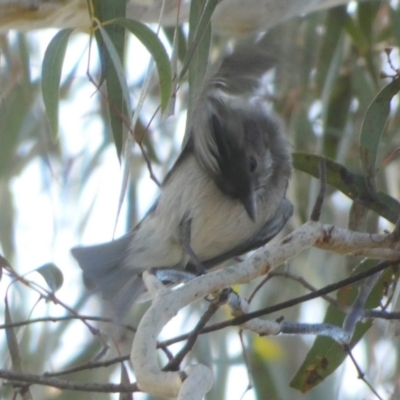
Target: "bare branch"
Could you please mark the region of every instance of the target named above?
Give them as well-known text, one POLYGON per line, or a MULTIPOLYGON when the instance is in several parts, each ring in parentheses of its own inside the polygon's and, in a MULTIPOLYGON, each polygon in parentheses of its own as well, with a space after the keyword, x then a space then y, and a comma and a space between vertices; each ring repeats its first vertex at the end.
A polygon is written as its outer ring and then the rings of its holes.
POLYGON ((325 196, 326 188, 326 163, 324 158, 321 158, 319 169, 320 186, 320 190, 315 202, 310 218, 311 221, 319 221, 321 213, 323 202, 325 196))
MULTIPOLYGON (((284 277, 292 280, 299 283, 300 284, 304 287, 312 292, 316 292, 317 290, 318 289, 313 286, 306 280, 302 277, 291 273, 286 271, 280 272, 282 271, 273 271, 267 276, 272 277, 284 277)), ((323 296, 319 296, 335 307, 339 309, 341 309, 344 307, 338 303, 335 299, 327 295, 321 295, 323 296)))
POLYGON ((16 382, 21 382, 25 384, 35 384, 49 386, 64 390, 68 390, 88 392, 117 393, 132 393, 139 390, 137 385, 135 383, 127 385, 109 384, 88 383, 82 384, 44 376, 22 373, 6 370, 0 370, 0 377, 9 381, 10 385, 16 382))
POLYGON ((347 346, 345 346, 345 349, 352 361, 356 369, 358 374, 358 378, 362 380, 376 397, 377 399, 382 400, 384 399, 377 393, 377 392, 372 385, 365 377, 365 373, 364 373, 354 357, 352 353, 350 348, 347 346))
POLYGON ((369 295, 375 284, 380 277, 380 273, 371 276, 365 280, 361 287, 357 297, 351 307, 351 311, 347 315, 343 323, 343 330, 347 333, 349 338, 347 343, 349 343, 354 332, 356 325, 365 315, 364 308, 369 295))
POLYGON ((28 320, 10 323, 11 324, 4 324, 0 325, 0 329, 2 329, 14 327, 18 327, 28 325, 36 323, 47 322, 54 322, 52 323, 77 319, 82 320, 88 320, 102 322, 110 323, 114 325, 118 324, 120 326, 124 328, 133 332, 136 332, 136 328, 131 325, 125 324, 120 323, 114 319, 110 318, 95 316, 90 316, 77 314, 77 315, 60 316, 56 317, 51 317, 33 318, 28 320))
POLYGON ((165 371, 173 371, 178 369, 180 364, 189 351, 192 349, 201 331, 209 320, 222 305, 226 303, 227 299, 230 289, 226 289, 221 291, 217 297, 211 302, 207 310, 200 319, 197 324, 194 330, 189 334, 187 342, 183 348, 178 352, 174 358, 169 361, 167 365, 162 369, 165 371))
MULTIPOLYGON (((185 384, 180 372, 164 372, 159 367, 156 354, 157 342, 157 337, 163 327, 180 309, 194 301, 208 294, 239 283, 248 283, 258 276, 265 274, 305 249, 314 246, 346 253, 370 247, 390 249, 399 251, 400 245, 387 235, 375 235, 353 232, 312 221, 309 221, 277 244, 268 244, 254 253, 251 257, 235 266, 212 272, 188 282, 182 287, 172 291, 163 286, 157 277, 146 271, 142 276, 153 299, 153 303, 140 322, 131 353, 131 360, 140 386, 144 391, 157 395, 177 397, 185 384)), ((235 318, 231 323, 243 324, 264 314, 264 309, 235 318)), ((367 271, 367 276, 389 267, 391 263, 381 263, 373 272, 367 271)), ((210 382, 202 382, 203 386, 199 390, 203 395, 210 382)), ((273 327, 269 325, 268 329, 274 330, 277 324, 273 327)), ((255 320, 252 324, 259 323, 255 320)))

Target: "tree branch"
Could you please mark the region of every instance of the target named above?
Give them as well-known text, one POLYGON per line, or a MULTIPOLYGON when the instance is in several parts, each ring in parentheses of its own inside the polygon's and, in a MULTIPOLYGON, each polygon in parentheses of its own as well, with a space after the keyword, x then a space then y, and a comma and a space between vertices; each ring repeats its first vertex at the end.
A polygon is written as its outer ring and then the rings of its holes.
POLYGON ((127 385, 119 384, 108 384, 88 383, 82 384, 50 377, 24 373, 19 373, 12 371, 0 369, 0 377, 9 380, 10 385, 16 382, 20 382, 24 384, 36 384, 49 386, 64 390, 68 390, 88 392, 115 393, 130 393, 138 391, 138 387, 135 383, 127 385))
MULTIPOLYGON (((156 395, 178 397, 185 383, 181 372, 165 372, 160 369, 156 355, 157 337, 164 326, 180 309, 194 301, 212 293, 237 284, 250 282, 257 277, 267 273, 277 266, 286 261, 305 249, 314 246, 333 251, 346 254, 361 250, 373 248, 384 249, 388 251, 388 259, 394 260, 400 249, 400 244, 389 235, 369 234, 354 232, 313 221, 309 221, 289 235, 278 244, 268 244, 254 253, 251 257, 236 265, 228 268, 212 272, 188 282, 182 287, 172 291, 163 286, 157 277, 147 272, 142 275, 149 291, 153 297, 153 303, 140 322, 131 353, 131 359, 139 385, 144 391, 156 395)), ((231 323, 242 324, 261 315, 263 310, 248 314, 235 318, 231 323)), ((199 392, 205 394, 210 382, 203 382, 203 386, 198 386, 199 392)), ((381 270, 391 265, 387 262, 379 266, 381 270)))

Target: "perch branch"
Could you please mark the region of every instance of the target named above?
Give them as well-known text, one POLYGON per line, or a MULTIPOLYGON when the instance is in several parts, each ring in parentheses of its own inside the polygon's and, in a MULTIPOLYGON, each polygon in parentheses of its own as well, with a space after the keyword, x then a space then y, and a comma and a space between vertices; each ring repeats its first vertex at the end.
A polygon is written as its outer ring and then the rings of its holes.
MULTIPOLYGON (((161 371, 156 353, 157 343, 157 337, 166 323, 176 315, 179 310, 192 302, 202 298, 209 293, 219 291, 227 287, 242 283, 248 283, 257 277, 265 274, 277 266, 286 261, 305 249, 313 246, 345 254, 368 249, 386 249, 387 260, 395 260, 400 250, 400 244, 389 235, 353 232, 314 221, 309 221, 289 235, 279 243, 267 245, 257 251, 250 257, 237 265, 209 273, 187 283, 182 287, 172 291, 164 287, 156 277, 145 271, 143 275, 146 285, 153 298, 153 303, 140 322, 131 353, 131 360, 134 367, 139 387, 144 391, 155 395, 166 396, 176 398, 182 393, 187 377, 187 372, 161 371)), ((206 382, 204 376, 199 377, 198 395, 203 396, 211 388, 212 380, 210 371, 210 380, 206 382)), ((251 319, 247 319, 240 322, 241 325, 251 319)), ((190 373, 194 373, 195 369, 190 369, 190 373)))

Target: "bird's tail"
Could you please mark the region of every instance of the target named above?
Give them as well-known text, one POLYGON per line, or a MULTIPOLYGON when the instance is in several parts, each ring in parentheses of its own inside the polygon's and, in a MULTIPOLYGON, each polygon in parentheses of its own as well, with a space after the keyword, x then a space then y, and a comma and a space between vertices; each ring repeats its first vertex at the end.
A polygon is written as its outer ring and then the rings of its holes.
POLYGON ((112 308, 117 314, 117 318, 121 318, 129 309, 133 303, 145 290, 142 278, 124 263, 127 250, 132 239, 132 233, 131 233, 111 242, 92 246, 78 247, 71 249, 71 253, 78 263, 83 272, 83 276, 85 284, 90 290, 101 293, 103 299, 110 301, 112 308))

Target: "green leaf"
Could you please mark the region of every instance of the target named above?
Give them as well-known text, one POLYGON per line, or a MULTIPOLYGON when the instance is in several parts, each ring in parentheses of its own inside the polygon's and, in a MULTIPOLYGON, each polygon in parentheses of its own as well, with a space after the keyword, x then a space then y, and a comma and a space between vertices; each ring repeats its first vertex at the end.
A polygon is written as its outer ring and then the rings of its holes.
POLYGON ((369 192, 373 197, 376 193, 375 177, 376 163, 380 139, 388 117, 389 116, 391 99, 400 91, 400 79, 396 78, 379 92, 370 105, 367 111, 362 125, 360 137, 360 150, 362 169, 369 192))
POLYGON ((69 28, 59 31, 53 38, 46 49, 42 66, 42 93, 46 111, 54 137, 57 137, 58 133, 58 116, 59 94, 59 90, 62 67, 69 39, 73 29, 69 28))
POLYGON ((336 80, 333 89, 330 94, 329 102, 326 108, 326 128, 324 138, 324 154, 336 160, 338 151, 348 120, 349 111, 353 94, 351 90, 351 78, 348 74, 344 73, 336 80))
MULTIPOLYGON (((295 375, 290 383, 291 387, 305 393, 320 383, 337 369, 343 362, 347 355, 342 346, 330 338, 324 337, 318 337, 306 357, 303 363, 295 375)), ((342 326, 345 316, 343 313, 331 306, 328 309, 324 322, 338 326, 342 326)), ((349 347, 353 348, 360 339, 371 326, 372 322, 358 323, 349 347)))
POLYGON ((400 42, 400 14, 398 8, 397 10, 391 7, 390 8, 390 12, 391 26, 393 31, 393 35, 398 43, 400 42))
POLYGON ((0 254, 0 279, 1 281, 3 270, 3 268, 7 268, 12 269, 12 267, 10 263, 9 263, 7 259, 0 254))
MULTIPOLYGON (((23 361, 22 360, 20 346, 18 340, 17 335, 14 328, 9 326, 13 322, 12 319, 7 298, 5 298, 5 322, 6 328, 5 328, 7 344, 9 351, 13 370, 22 374, 23 370, 22 365, 23 361)), ((28 385, 21 393, 21 398, 24 400, 32 400, 33 398, 28 385)))
POLYGON ((56 265, 52 263, 48 263, 36 269, 35 271, 42 275, 52 292, 56 292, 59 288, 60 289, 63 283, 63 275, 61 271, 56 265))
MULTIPOLYGON (((123 140, 123 120, 126 113, 124 106, 124 98, 123 91, 118 74, 113 64, 118 60, 123 64, 125 49, 125 31, 122 27, 110 22, 118 18, 124 18, 126 11, 126 0, 116 0, 112 1, 106 0, 98 0, 93 2, 94 15, 100 23, 107 22, 102 31, 100 28, 96 30, 96 38, 98 45, 101 60, 102 76, 100 83, 104 78, 107 89, 107 94, 110 123, 114 141, 119 160, 122 152, 123 140), (112 60, 109 51, 110 46, 107 47, 104 42, 104 29, 118 56, 112 60)), ((98 28, 98 24, 93 27, 98 28)), ((128 108, 128 112, 132 111, 128 108)))
POLYGON ((181 63, 185 62, 184 61, 186 56, 187 50, 187 43, 185 35, 183 31, 182 26, 177 26, 179 27, 164 27, 163 30, 171 46, 173 46, 175 34, 177 37, 178 58, 181 63))
POLYGON ((127 19, 123 18, 115 19, 115 23, 121 25, 133 34, 146 48, 152 56, 156 64, 159 77, 160 90, 161 94, 161 110, 163 111, 167 108, 171 94, 172 84, 172 78, 171 67, 168 55, 162 43, 156 34, 149 28, 145 25, 137 21, 127 19))
MULTIPOLYGON (((189 121, 196 103, 197 97, 203 88, 205 78, 207 70, 211 40, 211 27, 210 20, 213 12, 217 4, 216 0, 208 0, 210 1, 191 2, 189 21, 189 45, 180 76, 181 81, 189 68, 189 88, 187 114, 189 121)), ((184 145, 188 139, 191 125, 187 122, 184 140, 184 145)))
MULTIPOLYGON (((339 190, 351 199, 357 201, 395 224, 400 214, 400 206, 399 202, 390 196, 383 192, 378 192, 377 197, 373 197, 368 190, 364 178, 360 175, 353 173, 342 165, 324 157, 326 164, 326 169, 327 183, 339 190)), ((320 161, 322 157, 317 155, 304 153, 293 153, 293 164, 296 169, 307 173, 319 179, 319 169, 320 161)))
MULTIPOLYGON (((130 118, 132 108, 130 101, 130 95, 125 76, 124 68, 123 66, 117 50, 115 47, 113 42, 105 29, 101 26, 99 28, 106 48, 108 52, 109 57, 112 62, 116 74, 117 80, 118 78, 119 87, 122 91, 123 97, 127 106, 128 111, 128 115, 130 118)), ((122 119, 122 111, 120 117, 122 119)), ((110 95, 109 90, 107 95, 110 95)))
MULTIPOLYGON (((18 340, 13 327, 6 327, 6 337, 12 363, 13 369, 18 372, 22 372, 22 363, 19 345, 18 340)), ((5 326, 12 324, 12 320, 10 311, 7 298, 5 301, 5 326)))
MULTIPOLYGON (((326 81, 330 81, 328 73, 332 68, 332 62, 334 57, 337 53, 339 48, 343 47, 343 32, 342 28, 347 17, 346 7, 335 7, 327 12, 327 15, 325 23, 325 33, 319 46, 318 57, 316 68, 316 75, 315 79, 317 88, 317 93, 321 95, 326 81)), ((342 61, 342 57, 340 57, 340 62, 342 61)), ((335 64, 339 64, 337 60, 335 64)), ((334 68, 339 70, 339 67, 334 68)))
MULTIPOLYGON (((304 393, 308 391, 320 383, 337 369, 343 362, 347 356, 347 352, 344 351, 343 347, 333 340, 326 337, 317 337, 313 345, 295 376, 291 382, 290 386, 304 393)), ((366 308, 371 309, 378 306, 385 293, 384 289, 388 283, 398 279, 398 270, 396 270, 397 276, 393 279, 395 269, 389 268, 383 272, 371 292, 366 303, 366 308)), ((350 306, 354 301, 358 293, 358 284, 353 284, 340 289, 337 295, 337 300, 344 306, 350 306)), ((329 323, 336 326, 342 326, 346 314, 331 305, 328 309, 323 323, 329 323)), ((358 323, 349 346, 353 348, 369 329, 372 325, 372 321, 368 321, 358 323)), ((352 275, 357 274, 369 269, 377 264, 376 260, 367 260, 359 265, 354 271, 352 275)))
POLYGON ((208 58, 211 36, 211 25, 210 23, 212 15, 219 0, 208 0, 207 2, 203 1, 192 2, 190 7, 189 28, 189 46, 183 65, 180 77, 181 80, 186 73, 187 69, 194 64, 192 59, 197 55, 198 60, 197 61, 197 65, 201 60, 201 70, 205 73, 208 63, 208 58))
POLYGON ((350 37, 353 43, 361 54, 365 54, 368 50, 369 48, 369 44, 367 39, 364 35, 363 32, 352 18, 348 17, 347 16, 345 27, 347 33, 350 37))
MULTIPOLYGON (((15 231, 15 213, 14 198, 13 194, 9 185, 5 184, 5 181, 0 180, 0 207, 1 211, 0 216, 0 242, 5 255, 11 257, 14 253, 15 231)), ((1 278, 1 272, 0 274, 0 280, 1 278)))
POLYGON ((374 24, 378 14, 381 6, 380 2, 376 1, 377 2, 359 2, 357 9, 357 16, 358 22, 360 29, 363 33, 364 37, 368 40, 369 45, 369 49, 371 49, 373 45, 374 29, 374 24))

